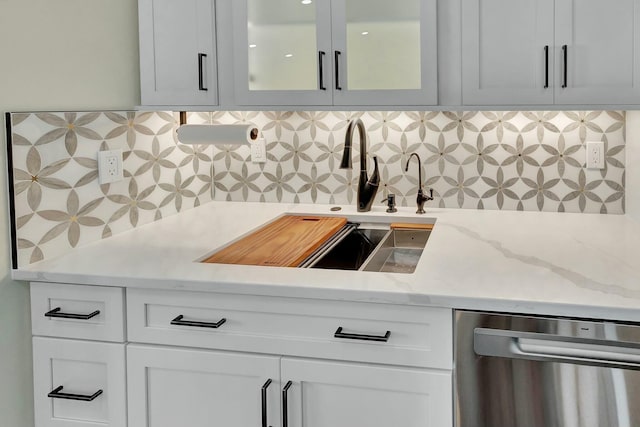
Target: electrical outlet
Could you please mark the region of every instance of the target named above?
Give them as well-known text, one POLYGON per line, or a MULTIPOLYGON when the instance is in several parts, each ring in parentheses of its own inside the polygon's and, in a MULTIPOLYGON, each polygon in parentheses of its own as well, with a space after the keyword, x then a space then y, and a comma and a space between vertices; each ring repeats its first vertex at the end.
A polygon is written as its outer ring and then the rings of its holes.
POLYGON ((604 142, 600 141, 587 141, 586 144, 586 165, 587 169, 604 169, 605 165, 604 150, 604 142))
POLYGON ((254 163, 265 163, 267 159, 266 158, 266 142, 264 138, 261 138, 251 144, 251 161, 254 163))
POLYGON ((121 149, 115 149, 117 150, 103 151, 98 151, 98 162, 99 184, 105 184, 123 180, 123 154, 121 149))

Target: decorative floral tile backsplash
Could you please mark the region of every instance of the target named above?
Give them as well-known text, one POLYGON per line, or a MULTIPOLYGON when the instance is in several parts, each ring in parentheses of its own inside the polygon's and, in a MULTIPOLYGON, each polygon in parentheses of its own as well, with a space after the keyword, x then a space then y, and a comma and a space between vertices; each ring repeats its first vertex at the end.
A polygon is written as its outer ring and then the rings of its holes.
MULTIPOLYGON (((261 129, 266 139, 269 161, 264 164, 251 164, 249 147, 213 150, 215 200, 354 204, 358 175, 359 143, 353 149, 354 171, 339 170, 347 121, 360 116, 368 131, 368 155, 378 157, 381 177, 380 201, 388 193, 394 193, 399 206, 414 206, 418 187, 417 160, 411 160, 408 173, 403 169, 411 153, 416 152, 422 160, 424 186, 434 189, 435 200, 426 205, 447 208, 494 209, 598 213, 624 213, 624 171, 625 113, 614 111, 574 112, 241 112, 193 113, 189 120, 194 123, 221 123, 251 122, 261 129), (585 141, 605 141, 606 168, 602 170, 585 169, 585 141)), ((369 158, 369 171, 374 163, 369 158)))
POLYGON ((164 112, 12 113, 11 119, 18 264, 23 265, 58 255, 73 248, 213 200, 354 204, 358 173, 359 143, 353 148, 354 170, 339 170, 347 124, 352 118, 362 118, 368 133, 369 170, 373 167, 372 156, 378 156, 381 177, 380 202, 387 193, 395 193, 399 206, 414 206, 418 185, 418 161, 411 160, 408 173, 403 168, 413 151, 421 157, 424 187, 433 188, 435 198, 427 207, 602 213, 624 213, 625 112, 614 111, 532 112, 206 112, 189 114, 188 123, 254 123, 266 138, 268 162, 261 164, 251 163, 249 146, 193 146, 180 144, 175 140, 176 114, 164 112), (125 181, 104 185, 98 185, 97 154, 98 150, 123 148, 125 181), (585 169, 585 141, 605 141, 606 169, 600 170, 585 169))
POLYGON ((212 162, 210 148, 177 144, 175 137, 176 119, 172 113, 130 112, 78 113, 15 113, 11 114, 14 193, 18 265, 24 265, 58 255, 78 246, 115 234, 207 202, 211 200, 211 170, 212 162), (98 181, 97 156, 98 150, 123 149, 124 181, 101 185, 98 181))

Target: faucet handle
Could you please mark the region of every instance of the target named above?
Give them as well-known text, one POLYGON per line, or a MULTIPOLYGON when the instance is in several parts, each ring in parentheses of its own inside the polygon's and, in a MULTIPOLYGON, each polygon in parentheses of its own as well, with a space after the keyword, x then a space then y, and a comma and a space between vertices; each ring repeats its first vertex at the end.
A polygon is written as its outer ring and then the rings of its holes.
POLYGON ((387 197, 380 202, 383 203, 387 203, 388 208, 387 208, 386 212, 389 213, 393 213, 397 212, 397 210, 395 206, 395 194, 393 193, 389 193, 387 197))
POLYGON ((429 190, 429 196, 425 196, 425 201, 429 201, 434 200, 433 194, 433 190, 431 187, 429 190))
POLYGON ((417 198, 418 201, 422 201, 424 202, 434 200, 433 193, 433 189, 429 189, 429 196, 425 195, 422 189, 423 188, 419 188, 417 198))

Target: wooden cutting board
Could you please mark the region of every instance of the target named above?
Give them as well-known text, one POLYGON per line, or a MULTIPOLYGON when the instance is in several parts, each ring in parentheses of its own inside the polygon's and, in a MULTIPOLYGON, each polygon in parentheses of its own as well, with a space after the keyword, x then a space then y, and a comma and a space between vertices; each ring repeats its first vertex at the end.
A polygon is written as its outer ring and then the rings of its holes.
POLYGON ((340 217, 326 217, 285 215, 226 247, 201 262, 212 263, 292 267, 296 267, 329 238, 342 228, 347 222, 346 218, 340 217))

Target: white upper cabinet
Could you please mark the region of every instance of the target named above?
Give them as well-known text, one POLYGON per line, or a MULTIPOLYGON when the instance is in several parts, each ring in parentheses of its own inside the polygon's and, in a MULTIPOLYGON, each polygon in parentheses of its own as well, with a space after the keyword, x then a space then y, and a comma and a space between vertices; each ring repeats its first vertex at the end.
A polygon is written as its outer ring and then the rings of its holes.
POLYGON ((463 105, 582 105, 604 104, 619 105, 640 103, 640 63, 638 57, 640 25, 640 0, 462 0, 462 23, 463 105))
POLYGON ((139 0, 140 67, 141 81, 141 97, 142 105, 188 105, 199 106, 214 105, 218 104, 215 29, 215 7, 214 0, 139 0))
POLYGON ((556 83, 555 100, 556 104, 640 104, 640 23, 640 0, 556 0, 556 59, 560 66, 556 67, 556 83))
POLYGON ((433 105, 437 103, 437 28, 436 0, 400 0, 393 2, 382 0, 280 0, 266 2, 262 0, 239 0, 233 2, 235 90, 238 105, 433 105))
POLYGON ((332 0, 139 0, 141 89, 142 105, 153 106, 242 108, 278 106, 368 108, 449 105, 521 108, 553 106, 623 106, 640 105, 640 0, 443 0, 332 0))
POLYGON ((463 0, 462 30, 463 34, 462 60, 463 66, 463 101, 465 105, 532 104, 553 104, 553 90, 551 83, 553 65, 553 26, 554 0, 463 0))

